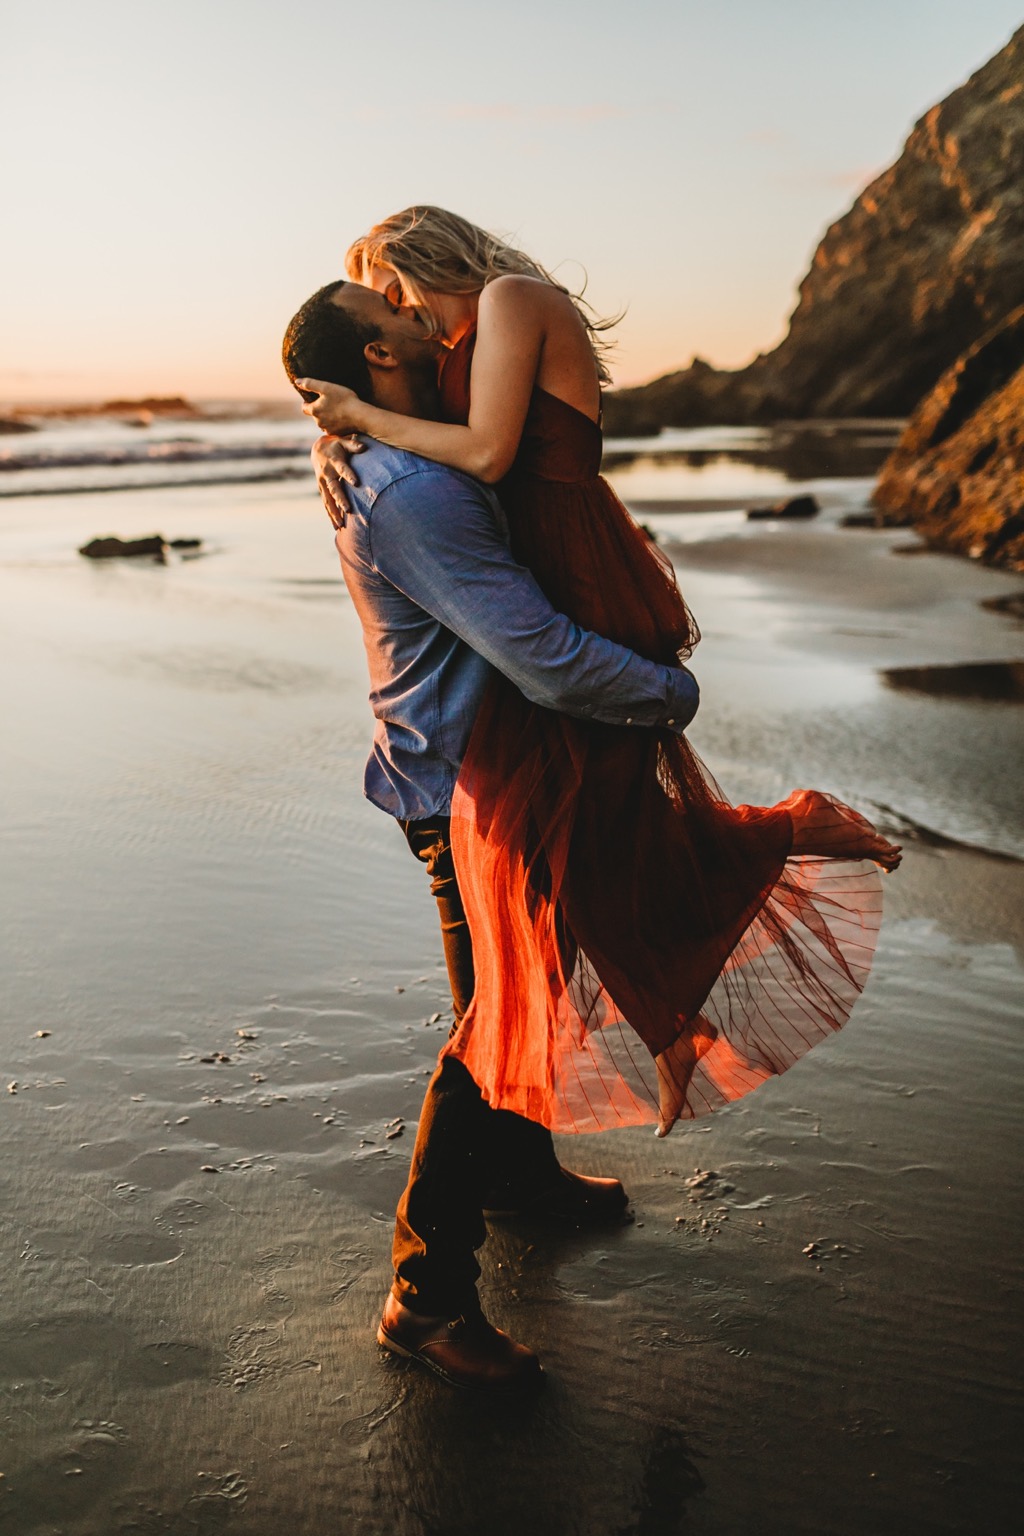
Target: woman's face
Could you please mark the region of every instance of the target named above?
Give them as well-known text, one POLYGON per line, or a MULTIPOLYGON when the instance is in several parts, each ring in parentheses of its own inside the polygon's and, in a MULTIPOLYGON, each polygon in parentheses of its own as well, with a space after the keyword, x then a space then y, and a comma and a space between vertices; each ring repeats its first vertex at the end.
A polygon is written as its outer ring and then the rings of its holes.
POLYGON ((445 346, 451 346, 475 319, 478 295, 451 294, 434 291, 424 291, 423 298, 429 309, 417 307, 408 302, 401 279, 394 269, 385 265, 377 265, 364 272, 364 282, 375 291, 381 293, 396 310, 417 317, 431 335, 445 346))
POLYGON ((449 313, 452 308, 452 296, 431 292, 424 295, 430 306, 429 312, 409 303, 406 297, 401 279, 393 269, 385 265, 378 265, 369 269, 364 280, 375 291, 383 294, 390 304, 403 311, 416 315, 424 326, 433 331, 441 341, 445 343, 450 322, 456 317, 449 313))
POLYGON ((393 269, 385 266, 373 266, 367 273, 364 267, 364 280, 374 291, 388 295, 389 288, 395 288, 400 295, 401 289, 401 283, 393 269))
POLYGON ((390 304, 400 309, 414 309, 406 301, 401 280, 392 268, 385 266, 374 266, 367 275, 368 285, 376 292, 383 294, 390 304))

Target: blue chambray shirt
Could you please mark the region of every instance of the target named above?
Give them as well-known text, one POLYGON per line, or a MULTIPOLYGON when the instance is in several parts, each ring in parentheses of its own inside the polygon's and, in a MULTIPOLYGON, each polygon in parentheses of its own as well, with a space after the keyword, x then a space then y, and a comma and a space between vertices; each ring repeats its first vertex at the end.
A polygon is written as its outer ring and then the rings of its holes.
POLYGON ((367 439, 367 451, 358 457, 359 486, 347 487, 351 510, 335 537, 344 577, 362 626, 370 673, 370 703, 377 722, 363 787, 368 800, 401 820, 449 813, 456 778, 492 667, 502 671, 532 702, 564 713, 617 725, 660 725, 682 731, 695 714, 699 697, 696 681, 686 668, 659 665, 584 629, 554 610, 529 571, 514 561, 500 504, 490 490, 458 471, 367 439))

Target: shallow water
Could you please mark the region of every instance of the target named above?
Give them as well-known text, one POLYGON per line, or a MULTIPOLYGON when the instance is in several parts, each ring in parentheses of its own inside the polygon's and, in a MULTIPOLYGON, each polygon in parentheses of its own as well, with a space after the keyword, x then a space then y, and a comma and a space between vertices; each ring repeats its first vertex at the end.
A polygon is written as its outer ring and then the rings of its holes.
POLYGON ((1019 797, 1020 711, 1001 702, 889 687, 886 670, 1024 658, 1019 623, 981 604, 1020 592, 1020 580, 941 557, 893 558, 900 535, 839 529, 838 517, 864 503, 868 481, 815 481, 823 514, 812 526, 746 525, 747 467, 718 472, 713 499, 693 466, 670 464, 644 482, 644 513, 673 553, 705 634, 695 664, 704 692, 694 740, 736 798, 771 799, 808 780, 883 810, 909 845, 904 869, 887 883, 887 919, 872 984, 847 1030, 754 1096, 661 1142, 636 1131, 562 1144, 570 1166, 623 1175, 637 1222, 598 1236, 496 1227, 485 1254, 485 1303, 494 1319, 542 1351, 549 1385, 530 1409, 480 1405, 378 1355, 372 1334, 386 1281, 390 1225, 448 1004, 428 891, 393 826, 358 793, 369 730, 361 640, 335 569, 329 526, 307 489, 266 485, 7 503, 0 514, 0 665, 5 687, 3 1087, 0 1369, 0 1527, 20 1533, 353 1531, 671 1536, 674 1532, 882 1533, 1009 1530, 1019 1453, 1019 1074, 1024 916, 1024 816, 1019 797), (106 530, 203 535, 212 553, 192 563, 89 566, 73 549, 106 530), (688 490, 719 510, 679 514, 688 490))

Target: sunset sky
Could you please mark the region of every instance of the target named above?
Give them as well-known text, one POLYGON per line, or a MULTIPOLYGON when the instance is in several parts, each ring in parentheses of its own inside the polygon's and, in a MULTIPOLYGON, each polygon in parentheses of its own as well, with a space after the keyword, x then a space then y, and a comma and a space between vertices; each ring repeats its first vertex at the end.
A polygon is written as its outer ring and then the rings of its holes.
POLYGON ((0 400, 17 401, 152 392, 210 397, 285 396, 278 349, 286 320, 313 288, 341 273, 346 245, 376 219, 415 201, 434 201, 508 234, 572 285, 589 273, 588 296, 601 312, 626 310, 615 367, 618 383, 635 382, 702 356, 735 365, 779 339, 808 259, 823 229, 898 152, 914 120, 1002 46, 1022 19, 1019 0, 565 0, 429 0, 305 7, 276 0, 54 0, 6 7, 0 84, 5 230, 0 257, 0 400))

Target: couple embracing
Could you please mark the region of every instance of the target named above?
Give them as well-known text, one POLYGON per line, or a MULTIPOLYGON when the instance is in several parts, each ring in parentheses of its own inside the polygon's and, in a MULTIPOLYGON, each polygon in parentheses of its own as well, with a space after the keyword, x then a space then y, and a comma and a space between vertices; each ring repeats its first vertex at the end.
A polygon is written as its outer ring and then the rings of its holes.
POLYGON ((324 286, 295 315, 284 338, 284 366, 324 433, 313 454, 348 588, 363 626, 376 731, 364 781, 367 798, 394 817, 432 882, 452 990, 456 1023, 428 1086, 393 1243, 394 1275, 377 1340, 459 1387, 516 1392, 542 1379, 537 1357, 484 1319, 475 1290, 488 1217, 524 1214, 581 1223, 622 1220, 628 1200, 618 1180, 584 1178, 559 1166, 551 1134, 652 1123, 660 1135, 757 1087, 844 1023, 865 983, 881 915, 879 871, 895 868, 900 852, 852 809, 816 790, 799 790, 773 808, 730 805, 684 735, 698 705, 698 685, 686 665, 699 635, 668 562, 600 477, 604 324, 523 252, 443 209, 418 205, 386 220, 349 249, 346 280, 324 286))

